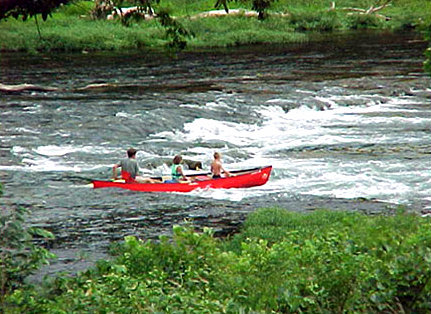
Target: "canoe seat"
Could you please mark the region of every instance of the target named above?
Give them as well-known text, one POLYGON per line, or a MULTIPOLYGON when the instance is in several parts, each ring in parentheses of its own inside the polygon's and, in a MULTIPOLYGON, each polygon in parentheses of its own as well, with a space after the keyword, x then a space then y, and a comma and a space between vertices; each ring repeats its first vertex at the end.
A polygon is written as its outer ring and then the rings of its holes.
POLYGON ((205 175, 202 175, 194 177, 195 180, 198 181, 203 181, 210 180, 210 177, 209 177, 205 175))
POLYGON ((126 171, 123 171, 122 169, 121 174, 122 177, 125 181, 125 183, 136 183, 136 181, 132 178, 130 173, 126 171))

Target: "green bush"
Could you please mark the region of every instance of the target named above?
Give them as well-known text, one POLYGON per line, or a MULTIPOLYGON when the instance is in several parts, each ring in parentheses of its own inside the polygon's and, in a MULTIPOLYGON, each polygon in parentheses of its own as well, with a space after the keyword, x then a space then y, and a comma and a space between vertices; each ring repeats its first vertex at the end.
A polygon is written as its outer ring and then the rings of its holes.
POLYGON ((329 311, 333 312, 352 311, 396 311, 401 308, 410 311, 419 311, 430 308, 431 281, 431 272, 428 266, 431 256, 431 235, 430 222, 417 216, 400 213, 393 217, 368 217, 359 214, 321 211, 308 215, 300 215, 274 209, 257 211, 249 217, 242 232, 231 242, 232 248, 238 251, 238 243, 244 243, 245 239, 264 239, 274 244, 271 248, 279 255, 273 259, 286 261, 278 274, 278 281, 283 282, 283 268, 287 273, 282 294, 279 298, 281 307, 290 311, 304 310, 314 312, 329 311))
MULTIPOLYGON (((21 208, 7 210, 3 208, 0 218, 0 308, 4 309, 9 307, 8 296, 21 288, 24 284, 24 279, 31 274, 43 264, 47 264, 49 259, 56 257, 43 247, 37 245, 33 242, 35 238, 53 238, 53 234, 40 228, 24 227, 26 210, 21 208)), ((0 192, 2 188, 0 184, 0 192)))
POLYGON ((342 27, 337 14, 335 11, 329 11, 325 10, 323 11, 303 11, 293 12, 290 17, 290 22, 296 31, 313 31, 322 32, 331 31, 342 27))
POLYGON ((289 212, 281 209, 264 209, 251 214, 247 220, 242 231, 231 240, 223 241, 214 239, 209 229, 199 234, 188 228, 175 227, 172 240, 162 236, 158 242, 141 241, 133 237, 126 237, 124 243, 117 248, 115 260, 99 262, 97 267, 74 278, 60 278, 41 295, 31 290, 17 290, 9 299, 21 312, 185 312, 346 312, 425 312, 431 310, 431 271, 429 267, 431 260, 431 220, 400 212, 394 216, 371 217, 359 214, 342 212, 317 211, 307 215, 289 212))
POLYGON ((384 20, 374 15, 370 14, 352 14, 347 17, 347 21, 349 29, 370 29, 382 27, 383 29, 384 20))
POLYGON ((73 1, 68 5, 63 5, 58 9, 56 10, 57 16, 60 15, 69 16, 71 17, 90 15, 90 11, 94 8, 94 4, 95 5, 93 1, 73 1))
POLYGON ((190 47, 222 47, 243 45, 267 43, 301 42, 306 40, 305 34, 294 33, 292 27, 287 19, 272 16, 262 22, 254 18, 240 17, 226 17, 188 20, 184 20, 184 25, 196 36, 188 42, 190 47))

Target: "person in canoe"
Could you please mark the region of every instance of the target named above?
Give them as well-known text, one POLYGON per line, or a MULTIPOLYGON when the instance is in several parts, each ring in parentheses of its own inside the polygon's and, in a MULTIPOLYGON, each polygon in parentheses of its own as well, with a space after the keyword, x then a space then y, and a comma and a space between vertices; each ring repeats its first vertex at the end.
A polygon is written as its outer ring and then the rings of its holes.
POLYGON ((117 180, 117 169, 121 167, 121 175, 122 179, 124 179, 126 183, 155 183, 159 182, 150 178, 145 178, 138 175, 139 171, 138 162, 137 164, 136 156, 137 150, 133 148, 129 148, 127 151, 128 158, 123 159, 113 166, 113 180, 117 180))
POLYGON ((173 160, 173 163, 171 167, 171 172, 172 180, 168 180, 164 182, 167 183, 177 183, 181 181, 189 181, 187 177, 185 176, 182 165, 181 166, 182 158, 180 155, 176 155, 173 160))
POLYGON ((211 164, 211 168, 212 178, 214 179, 221 178, 222 170, 227 178, 228 177, 230 176, 230 172, 224 169, 222 165, 221 156, 221 154, 217 152, 215 152, 214 155, 214 159, 211 164))

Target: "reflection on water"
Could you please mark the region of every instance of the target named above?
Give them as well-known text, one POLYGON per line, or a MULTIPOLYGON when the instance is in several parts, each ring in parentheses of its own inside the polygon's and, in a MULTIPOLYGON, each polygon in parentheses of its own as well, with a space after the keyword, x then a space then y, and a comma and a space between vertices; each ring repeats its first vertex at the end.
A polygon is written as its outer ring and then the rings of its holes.
POLYGON ((55 230, 57 237, 55 247, 98 247, 110 239, 119 239, 130 234, 150 237, 170 231, 171 226, 188 218, 199 224, 234 229, 249 211, 261 206, 286 206, 295 211, 317 207, 346 208, 354 210, 376 210, 376 203, 351 201, 347 199, 374 199, 397 204, 405 204, 416 210, 430 208, 431 174, 429 170, 431 145, 431 97, 430 80, 421 72, 422 55, 425 45, 409 34, 377 35, 362 34, 313 44, 290 47, 279 46, 230 49, 210 52, 184 53, 173 59, 155 54, 114 55, 110 54, 28 56, 14 54, 1 56, 0 76, 3 84, 29 83, 59 89, 55 91, 30 91, 0 94, 0 179, 5 185, 5 202, 10 206, 26 206, 34 210, 29 222, 55 230), (270 181, 264 186, 250 189, 202 191, 185 194, 151 194, 112 190, 90 190, 84 185, 92 178, 109 178, 112 164, 122 157, 129 146, 139 147, 138 160, 145 173, 159 175, 169 170, 163 163, 179 152, 188 159, 200 160, 208 168, 214 150, 222 152, 226 167, 232 169, 273 164, 274 168, 270 181))

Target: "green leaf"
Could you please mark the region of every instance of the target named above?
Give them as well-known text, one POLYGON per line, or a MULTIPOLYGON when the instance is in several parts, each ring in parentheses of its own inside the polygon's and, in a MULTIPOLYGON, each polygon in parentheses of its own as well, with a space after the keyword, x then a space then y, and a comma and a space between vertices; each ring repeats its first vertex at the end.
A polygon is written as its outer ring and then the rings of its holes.
POLYGON ((30 228, 29 231, 31 233, 38 236, 50 239, 54 239, 55 237, 53 233, 47 230, 40 228, 30 228))

